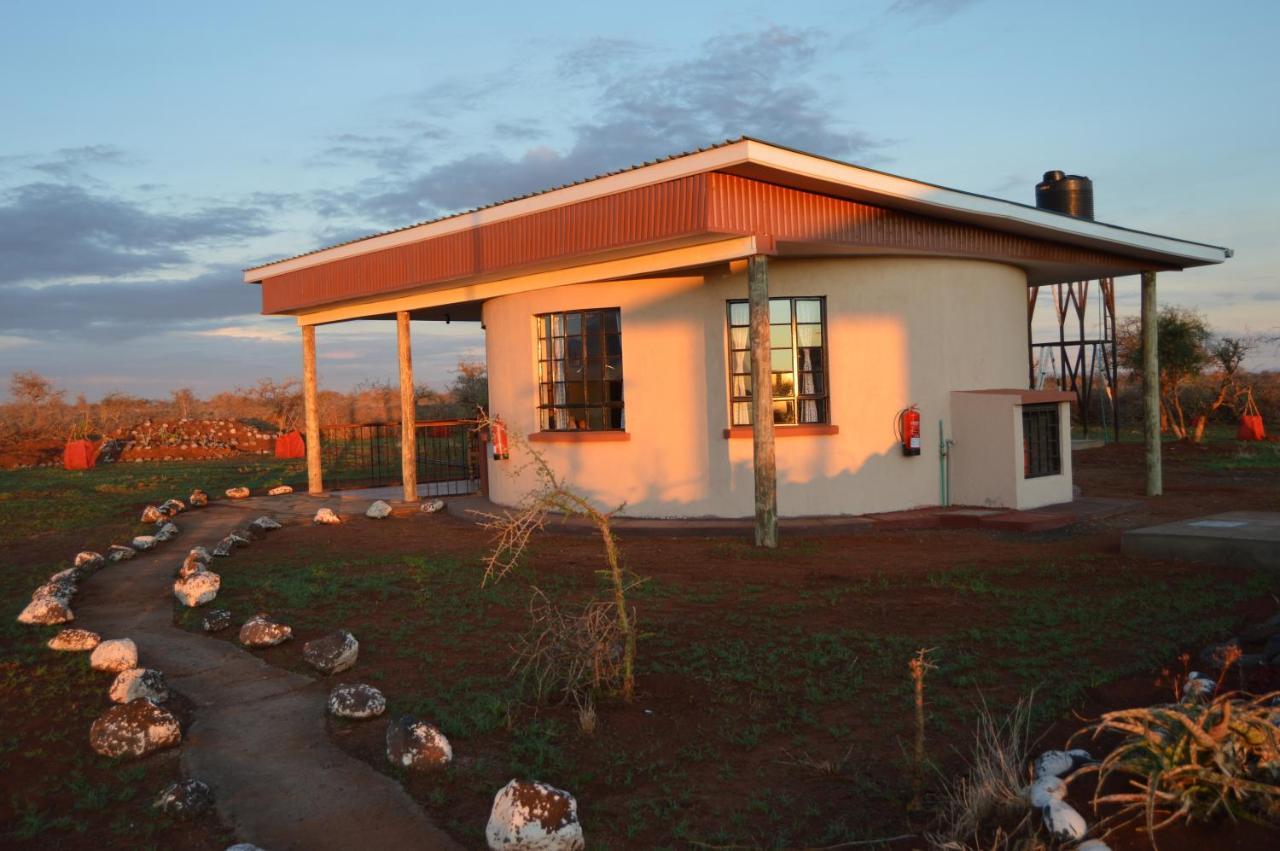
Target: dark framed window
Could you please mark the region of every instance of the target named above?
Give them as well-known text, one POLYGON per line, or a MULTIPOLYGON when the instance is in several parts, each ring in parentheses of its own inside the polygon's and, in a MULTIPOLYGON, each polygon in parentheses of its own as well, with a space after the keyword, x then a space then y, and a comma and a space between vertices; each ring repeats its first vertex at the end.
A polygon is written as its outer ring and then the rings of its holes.
MULTIPOLYGON (((774 423, 782 425, 807 424, 825 424, 829 422, 828 378, 826 360, 825 299, 820 297, 770 298, 770 368, 772 383, 774 423)), ((728 305, 730 406, 731 425, 750 425, 752 421, 751 355, 749 339, 749 304, 745 301, 730 301, 728 305)))
POLYGON ((1024 449, 1024 479, 1061 474, 1061 454, 1059 428, 1059 413, 1057 404, 1024 405, 1022 410, 1024 449))
POLYGON ((536 317, 540 429, 544 431, 601 430, 621 430, 625 428, 620 312, 617 307, 540 315, 536 317))

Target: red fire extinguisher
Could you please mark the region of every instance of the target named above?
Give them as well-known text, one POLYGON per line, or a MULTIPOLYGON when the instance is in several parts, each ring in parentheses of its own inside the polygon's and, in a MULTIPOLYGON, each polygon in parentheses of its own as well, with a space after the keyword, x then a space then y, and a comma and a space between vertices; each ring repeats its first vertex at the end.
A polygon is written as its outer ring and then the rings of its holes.
POLYGON ((509 460, 509 453, 507 431, 506 427, 499 416, 491 421, 491 428, 490 439, 493 449, 493 460, 509 460))
POLYGON ((921 454, 920 415, 917 406, 913 404, 899 412, 896 424, 897 435, 900 441, 903 456, 917 456, 921 454))

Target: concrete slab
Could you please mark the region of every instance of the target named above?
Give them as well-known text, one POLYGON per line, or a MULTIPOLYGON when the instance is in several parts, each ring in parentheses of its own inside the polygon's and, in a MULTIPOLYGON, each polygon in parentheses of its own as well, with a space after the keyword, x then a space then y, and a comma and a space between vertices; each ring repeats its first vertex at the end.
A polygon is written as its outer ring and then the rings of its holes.
POLYGON ((1122 535, 1122 552, 1127 555, 1186 561, 1211 565, 1256 567, 1280 569, 1280 512, 1241 511, 1230 512, 1126 531, 1122 535))
POLYGON ((1079 517, 1073 513, 1054 513, 1037 510, 1009 511, 982 518, 979 524, 980 528, 994 531, 1027 533, 1048 531, 1064 528, 1079 522, 1079 517))
POLYGON ((939 518, 942 528, 978 528, 983 519, 995 515, 1005 513, 1005 509, 955 509, 940 514, 939 518))

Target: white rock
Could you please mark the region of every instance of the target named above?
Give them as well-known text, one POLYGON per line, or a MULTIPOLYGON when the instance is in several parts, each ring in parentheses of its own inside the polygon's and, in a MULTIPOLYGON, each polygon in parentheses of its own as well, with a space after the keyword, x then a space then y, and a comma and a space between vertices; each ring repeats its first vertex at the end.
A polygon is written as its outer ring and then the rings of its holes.
POLYGON ((568 793, 543 783, 512 780, 495 797, 486 829, 487 846, 495 851, 582 851, 585 847, 582 829, 578 820, 576 800, 568 793))
POLYGON ((203 546, 197 546, 192 548, 191 548, 188 555, 197 557, 207 564, 211 561, 211 556, 209 550, 203 546))
POLYGON ((1040 810, 1046 827, 1057 839, 1081 839, 1087 831, 1087 825, 1083 817, 1069 804, 1064 801, 1054 799, 1040 810))
POLYGON ((386 735, 386 747, 388 760, 394 765, 408 768, 427 769, 443 766, 452 761, 453 754, 451 744, 441 731, 433 725, 409 716, 404 716, 389 723, 386 735))
POLYGON ((50 576, 48 582, 58 584, 64 584, 69 583, 74 586, 79 582, 84 575, 84 569, 73 567, 58 572, 50 576))
POLYGON ((317 525, 334 525, 342 522, 340 517, 330 508, 320 508, 313 519, 313 523, 317 525))
POLYGON ((186 504, 179 499, 172 498, 165 501, 161 507, 162 509, 166 509, 171 515, 180 513, 186 510, 186 504))
POLYGON ((74 615, 66 598, 53 596, 40 596, 32 600, 17 617, 18 622, 30 625, 54 625, 68 622, 74 620, 74 615))
POLYGON ((292 637, 291 627, 272 621, 268 614, 260 613, 255 615, 243 624, 239 633, 239 640, 243 645, 251 647, 263 647, 276 645, 292 637))
POLYGON ((109 547, 107 555, 107 559, 112 562, 117 562, 130 559, 136 556, 137 552, 134 548, 127 546, 114 544, 109 547))
POLYGON ((385 697, 377 688, 364 684, 340 684, 332 690, 328 699, 328 711, 338 717, 361 720, 375 717, 382 714, 386 707, 385 697))
POLYGON ((102 555, 96 552, 90 551, 83 551, 76 555, 74 562, 75 567, 90 570, 95 570, 102 566, 104 559, 102 555))
POLYGON ((91 631, 75 628, 67 628, 59 631, 47 644, 49 648, 56 651, 79 652, 93 650, 101 641, 100 635, 91 631))
POLYGON ((159 509, 153 505, 147 505, 144 509, 141 515, 140 522, 145 523, 155 523, 162 520, 163 516, 159 509))
POLYGON ((282 528, 283 525, 270 516, 264 515, 251 522, 250 528, 260 532, 268 532, 282 528))
POLYGON ((173 588, 175 598, 184 605, 188 607, 196 607, 210 602, 215 599, 220 588, 220 575, 207 570, 199 570, 175 581, 173 588))
POLYGON ((212 552, 213 557, 229 557, 234 549, 236 544, 234 540, 229 535, 220 540, 212 552))
POLYGON ((375 519, 384 519, 392 513, 392 509, 390 505, 384 501, 378 500, 371 504, 365 513, 367 517, 375 519))
POLYGON ((247 843, 237 843, 227 848, 226 851, 265 851, 258 846, 247 843))
POLYGON ((248 546, 252 542, 250 537, 238 531, 233 531, 228 534, 224 540, 228 540, 235 546, 248 546))
POLYGON ((423 502, 420 511, 431 514, 441 512, 445 507, 445 502, 441 499, 434 499, 423 502))
POLYGON ((1052 775, 1046 775, 1035 780, 1026 790, 1026 797, 1031 806, 1037 809, 1042 809, 1053 800, 1062 800, 1065 796, 1067 788, 1065 783, 1060 777, 1052 775))
POLYGON ((190 495, 188 500, 192 508, 206 506, 208 502, 208 497, 206 493, 199 489, 195 489, 190 495))
POLYGON ((267 495, 274 496, 285 495, 293 493, 293 488, 286 485, 282 485, 270 489, 267 495))
POLYGON ((1216 689, 1216 681, 1196 671, 1192 671, 1188 675, 1183 688, 1183 696, 1192 696, 1198 698, 1207 699, 1211 697, 1216 689))
POLYGON ((342 672, 354 666, 358 657, 359 643, 349 631, 339 630, 331 635, 305 643, 303 650, 304 660, 317 670, 326 675, 342 672))
POLYGON ((159 540, 156 536, 147 535, 144 535, 133 538, 131 545, 134 550, 141 551, 147 551, 153 549, 157 544, 159 540))
POLYGON ((250 494, 249 489, 244 487, 233 487, 225 491, 226 496, 231 499, 242 499, 247 498, 250 494))
POLYGON ((179 528, 171 522, 167 522, 159 528, 154 537, 157 542, 166 542, 177 536, 179 532, 179 528))
POLYGON ((162 673, 154 669, 132 668, 119 673, 109 689, 109 697, 113 702, 124 704, 140 698, 145 698, 156 703, 161 703, 169 699, 169 693, 162 673))
POLYGON ((1091 839, 1083 842, 1075 847, 1075 851, 1111 851, 1110 846, 1101 840, 1095 839, 1091 839))
POLYGON ((157 750, 178 744, 181 740, 181 731, 177 719, 168 711, 145 699, 139 699, 127 704, 113 706, 93 723, 90 733, 90 744, 95 752, 108 757, 140 757, 157 750))
POLYGON ((1041 778, 1049 776, 1060 777, 1092 761, 1089 752, 1081 749, 1075 749, 1070 751, 1056 750, 1045 751, 1036 760, 1034 766, 1034 777, 1041 778))
POLYGON ((93 669, 107 672, 116 673, 137 667, 138 655, 135 643, 129 638, 101 641, 93 651, 90 657, 90 664, 93 669))

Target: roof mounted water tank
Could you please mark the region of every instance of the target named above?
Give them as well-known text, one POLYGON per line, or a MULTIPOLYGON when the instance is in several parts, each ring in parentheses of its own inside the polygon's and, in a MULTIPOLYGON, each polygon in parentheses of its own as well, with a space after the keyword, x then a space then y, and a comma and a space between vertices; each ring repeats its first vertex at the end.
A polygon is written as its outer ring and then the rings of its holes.
POLYGON ((1076 175, 1068 175, 1058 169, 1044 172, 1043 180, 1035 187, 1036 207, 1049 210, 1088 220, 1094 220, 1093 191, 1093 183, 1088 177, 1076 175))

